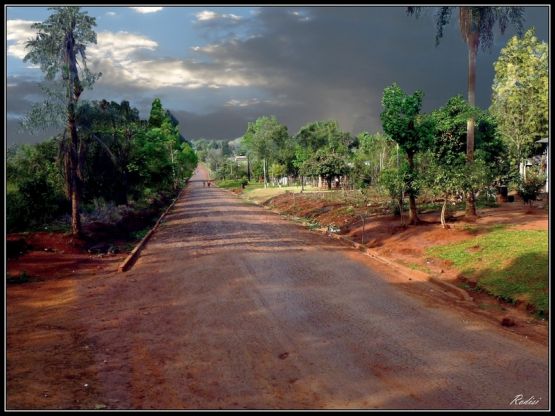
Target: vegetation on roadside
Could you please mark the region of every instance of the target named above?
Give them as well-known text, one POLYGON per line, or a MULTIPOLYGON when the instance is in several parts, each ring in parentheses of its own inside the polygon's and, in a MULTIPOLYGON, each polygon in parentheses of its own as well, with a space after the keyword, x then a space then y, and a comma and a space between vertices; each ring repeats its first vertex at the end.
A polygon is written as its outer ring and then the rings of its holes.
POLYGON ((455 268, 465 277, 477 279, 477 287, 493 295, 510 302, 523 301, 533 305, 538 314, 546 317, 548 309, 548 237, 547 230, 519 230, 497 227, 489 232, 479 235, 469 240, 454 244, 435 246, 425 251, 429 255, 452 261, 455 268))
POLYGON ((52 14, 43 22, 31 25, 39 34, 26 43, 27 54, 24 60, 40 66, 46 78, 42 86, 45 99, 33 107, 22 122, 22 126, 34 132, 48 126, 58 127, 59 134, 38 144, 10 148, 7 153, 6 167, 7 189, 7 232, 31 230, 69 216, 72 234, 81 236, 83 215, 91 213, 91 207, 103 204, 128 207, 158 198, 165 198, 167 193, 175 193, 191 175, 197 163, 197 157, 191 146, 179 132, 178 123, 171 113, 163 108, 159 98, 153 101, 149 120, 140 120, 139 111, 127 102, 89 101, 80 100, 80 96, 85 88, 91 88, 101 74, 94 74, 87 69, 85 51, 87 46, 96 43, 95 20, 79 7, 51 7, 52 14))

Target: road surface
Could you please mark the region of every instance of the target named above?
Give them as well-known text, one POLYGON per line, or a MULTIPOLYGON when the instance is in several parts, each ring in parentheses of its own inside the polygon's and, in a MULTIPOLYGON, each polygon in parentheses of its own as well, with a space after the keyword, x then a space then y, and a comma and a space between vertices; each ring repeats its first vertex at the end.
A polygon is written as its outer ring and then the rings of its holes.
POLYGON ((87 306, 83 306, 81 319, 89 318, 88 339, 99 367, 96 390, 107 408, 210 409, 319 409, 536 409, 548 407, 548 348, 494 329, 488 324, 467 318, 458 312, 417 298, 384 279, 354 250, 304 229, 258 207, 248 204, 223 189, 202 186, 207 173, 200 167, 182 196, 147 245, 132 270, 109 282, 91 304, 102 299, 102 309, 95 318, 86 316, 87 306), (516 404, 514 398, 520 394, 524 400, 534 397, 528 404, 516 404))

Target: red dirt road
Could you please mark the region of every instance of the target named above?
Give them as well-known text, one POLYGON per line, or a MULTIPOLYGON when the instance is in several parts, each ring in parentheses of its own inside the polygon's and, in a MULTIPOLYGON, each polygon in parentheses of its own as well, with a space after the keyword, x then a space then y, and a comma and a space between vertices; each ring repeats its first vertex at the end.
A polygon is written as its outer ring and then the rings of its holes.
MULTIPOLYGON (((88 278, 65 290, 65 303, 55 305, 34 305, 25 313, 8 307, 8 408, 34 408, 235 409, 246 408, 269 409, 337 408, 380 409, 535 409, 548 408, 548 347, 496 328, 491 323, 411 294, 420 283, 397 285, 381 276, 380 267, 342 244, 321 237, 215 187, 202 187, 206 172, 201 168, 142 252, 134 267, 127 273, 88 278), (18 363, 36 352, 36 366, 42 369, 39 379, 31 380, 31 372, 18 371, 18 363), (50 342, 59 334, 59 348, 46 355, 19 342, 50 342), (25 325, 25 319, 35 321, 33 336, 21 334, 13 325, 25 325), (42 309, 56 308, 53 322, 36 323, 42 309), (516 395, 537 400, 537 404, 519 405, 513 403, 516 395), (64 335, 68 327, 75 336, 64 335), (64 327, 55 326, 65 318, 64 327)), ((23 285, 10 296, 22 296, 23 285)), ((431 290, 426 285, 417 290, 431 290)))

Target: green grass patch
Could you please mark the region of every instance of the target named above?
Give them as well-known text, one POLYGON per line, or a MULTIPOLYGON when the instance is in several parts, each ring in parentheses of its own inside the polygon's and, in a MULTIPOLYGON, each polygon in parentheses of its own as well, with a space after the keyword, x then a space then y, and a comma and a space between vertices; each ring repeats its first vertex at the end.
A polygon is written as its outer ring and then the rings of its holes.
MULTIPOLYGON (((254 186, 248 185, 244 193, 247 198, 258 203, 263 203, 276 196, 287 193, 287 192, 298 193, 301 191, 301 186, 290 186, 274 187, 270 186, 265 189, 262 183, 258 186, 254 186)), ((305 192, 309 192, 316 188, 314 188, 305 186, 305 192)))
POLYGON ((218 180, 216 181, 216 185, 221 188, 227 189, 240 188, 242 180, 240 179, 230 179, 228 180, 218 180))
POLYGON ((429 255, 452 261, 455 268, 466 276, 477 279, 479 288, 506 301, 513 302, 520 300, 532 303, 539 315, 546 315, 548 310, 548 235, 547 230, 513 230, 502 227, 491 227, 488 233, 482 234, 464 242, 432 247, 425 251, 429 255))

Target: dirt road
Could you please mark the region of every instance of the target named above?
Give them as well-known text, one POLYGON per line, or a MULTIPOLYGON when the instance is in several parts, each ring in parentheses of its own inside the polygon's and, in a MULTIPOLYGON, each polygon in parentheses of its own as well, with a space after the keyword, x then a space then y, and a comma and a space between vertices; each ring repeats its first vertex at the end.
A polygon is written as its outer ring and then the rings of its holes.
POLYGON ((207 409, 228 408, 286 409, 319 408, 410 409, 536 409, 548 407, 548 347, 498 330, 489 324, 413 295, 379 275, 379 267, 373 268, 370 261, 349 248, 308 231, 258 207, 247 204, 227 191, 202 185, 206 174, 201 168, 129 272, 113 275, 84 290, 71 306, 87 348, 90 401, 109 408, 207 409), (515 404, 517 394, 524 400, 534 397, 528 404, 515 404))

